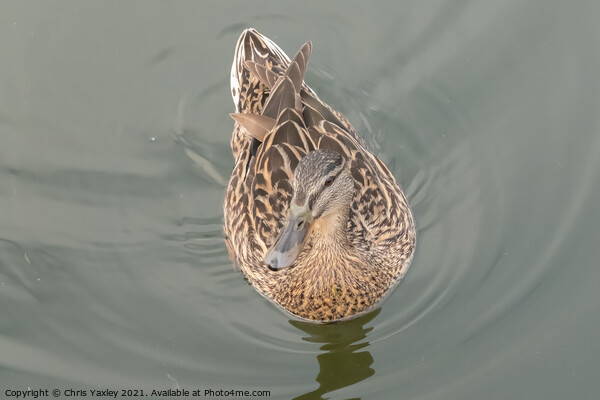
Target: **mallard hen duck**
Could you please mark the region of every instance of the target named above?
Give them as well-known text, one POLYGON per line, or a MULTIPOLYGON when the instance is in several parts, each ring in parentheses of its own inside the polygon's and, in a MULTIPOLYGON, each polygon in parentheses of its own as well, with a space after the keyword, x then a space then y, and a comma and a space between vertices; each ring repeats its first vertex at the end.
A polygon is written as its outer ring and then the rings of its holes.
POLYGON ((234 127, 231 143, 235 164, 224 202, 224 230, 229 254, 258 292, 298 317, 321 322, 351 318, 372 309, 395 287, 405 274, 412 259, 415 242, 415 226, 406 198, 388 168, 369 151, 348 120, 325 103, 303 82, 312 47, 311 41, 304 44, 292 60, 274 43, 254 29, 246 29, 237 41, 231 75, 231 89, 235 106, 234 127))

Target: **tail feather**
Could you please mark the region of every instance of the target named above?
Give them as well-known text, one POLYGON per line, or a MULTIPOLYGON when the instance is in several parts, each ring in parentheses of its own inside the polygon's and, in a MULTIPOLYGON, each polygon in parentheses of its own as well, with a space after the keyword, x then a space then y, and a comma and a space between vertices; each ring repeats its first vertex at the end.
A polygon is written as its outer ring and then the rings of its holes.
POLYGON ((250 74, 245 64, 248 60, 262 66, 282 71, 286 69, 290 61, 289 57, 275 43, 252 28, 247 28, 240 36, 236 45, 231 72, 231 90, 236 112, 243 112, 244 104, 244 97, 249 95, 247 94, 248 87, 244 88, 244 83, 248 83, 250 79, 250 74))
MULTIPOLYGON (((325 120, 343 127, 363 145, 364 141, 356 133, 347 119, 320 100, 314 92, 303 81, 312 50, 312 44, 309 40, 299 50, 291 60, 280 47, 254 29, 250 28, 243 31, 237 42, 231 73, 231 90, 236 112, 232 116, 236 121, 231 141, 232 152, 235 158, 244 150, 258 146, 270 132, 288 120, 298 123, 295 117, 302 117, 304 120, 300 127, 317 125, 320 121, 325 120), (287 109, 296 111, 282 115, 287 109), (257 115, 256 119, 248 115, 257 115), (273 121, 277 121, 273 127, 273 121)), ((251 157, 253 152, 248 153, 251 157)))
POLYGON ((295 88, 291 79, 286 75, 285 75, 279 79, 268 98, 263 110, 262 115, 277 119, 280 113, 287 108, 295 108, 296 101, 295 94, 295 88))

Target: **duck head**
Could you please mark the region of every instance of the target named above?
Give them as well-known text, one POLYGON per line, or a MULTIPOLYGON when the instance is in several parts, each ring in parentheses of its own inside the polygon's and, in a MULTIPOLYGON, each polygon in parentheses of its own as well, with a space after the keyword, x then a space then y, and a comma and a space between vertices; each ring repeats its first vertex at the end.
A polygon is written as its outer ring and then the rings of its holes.
POLYGON ((294 192, 291 202, 287 219, 275 243, 267 253, 264 260, 266 265, 272 270, 278 270, 292 266, 303 248, 315 223, 333 217, 339 217, 347 219, 347 214, 354 190, 354 182, 351 174, 348 160, 336 151, 330 150, 315 150, 307 154, 299 163, 295 171, 292 184, 294 192))

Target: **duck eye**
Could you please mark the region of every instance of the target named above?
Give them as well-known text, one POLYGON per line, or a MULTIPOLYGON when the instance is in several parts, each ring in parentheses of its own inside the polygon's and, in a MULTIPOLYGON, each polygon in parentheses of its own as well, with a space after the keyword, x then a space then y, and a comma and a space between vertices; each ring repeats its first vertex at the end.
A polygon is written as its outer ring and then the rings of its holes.
POLYGON ((334 177, 329 177, 329 179, 328 177, 324 183, 324 186, 329 186, 333 183, 334 179, 334 177))
POLYGON ((302 229, 304 225, 304 221, 299 221, 296 226, 297 231, 298 230, 302 229))

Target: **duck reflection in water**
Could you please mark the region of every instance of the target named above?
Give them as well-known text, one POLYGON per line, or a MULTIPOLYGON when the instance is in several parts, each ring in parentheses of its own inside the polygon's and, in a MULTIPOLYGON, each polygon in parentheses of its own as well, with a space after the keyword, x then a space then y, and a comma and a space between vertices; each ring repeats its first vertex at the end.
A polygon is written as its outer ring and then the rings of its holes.
POLYGON ((324 343, 320 348, 323 352, 316 357, 320 370, 316 377, 319 387, 315 390, 295 398, 295 400, 322 399, 324 394, 349 386, 364 380, 375 374, 375 370, 371 367, 374 361, 369 351, 364 349, 369 346, 369 342, 363 340, 373 328, 364 326, 375 318, 381 310, 377 309, 353 320, 330 324, 317 324, 291 320, 290 324, 308 334, 303 340, 315 343, 324 343))

